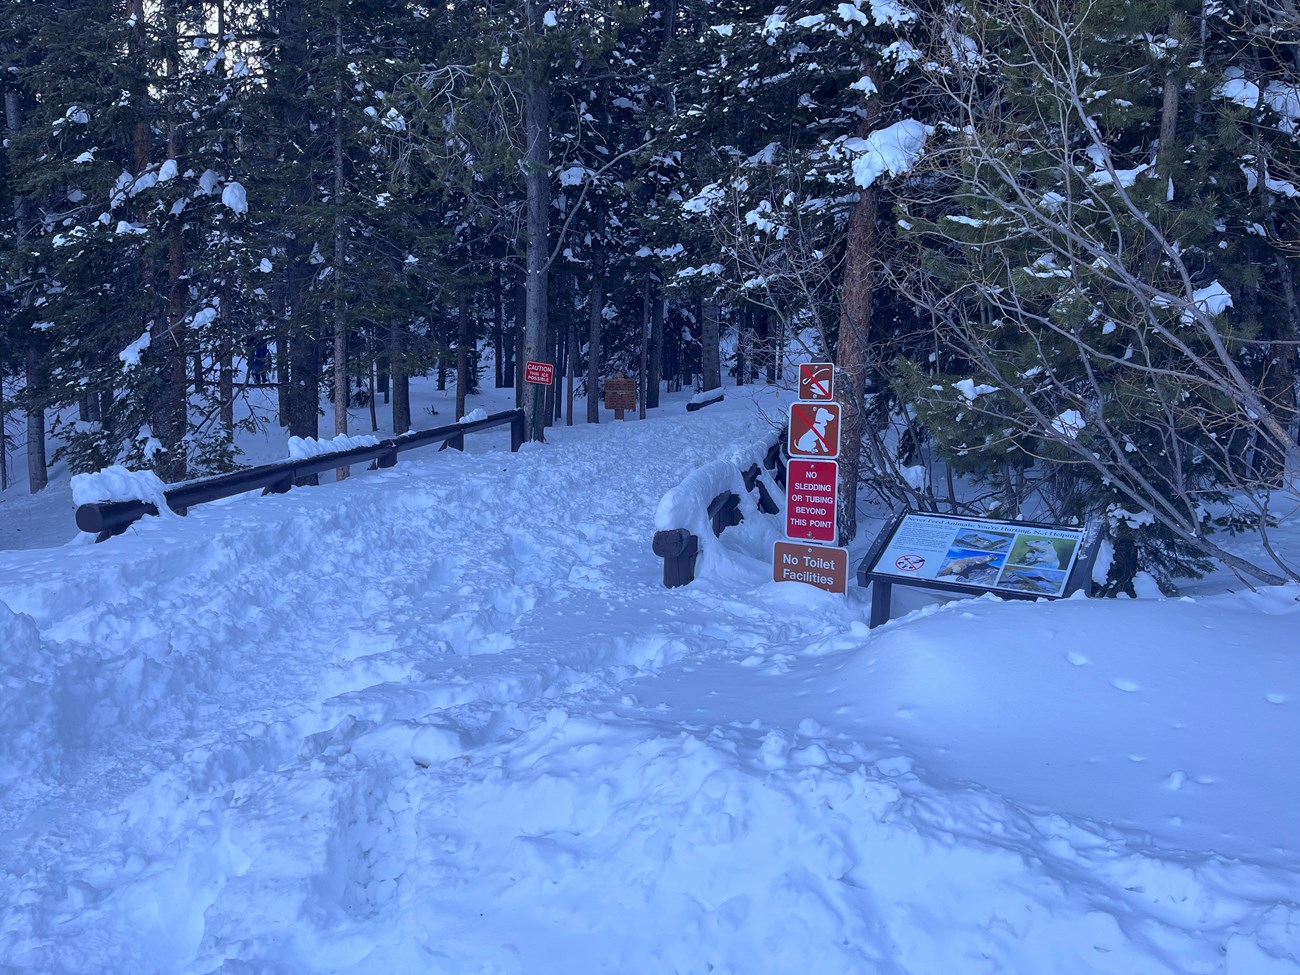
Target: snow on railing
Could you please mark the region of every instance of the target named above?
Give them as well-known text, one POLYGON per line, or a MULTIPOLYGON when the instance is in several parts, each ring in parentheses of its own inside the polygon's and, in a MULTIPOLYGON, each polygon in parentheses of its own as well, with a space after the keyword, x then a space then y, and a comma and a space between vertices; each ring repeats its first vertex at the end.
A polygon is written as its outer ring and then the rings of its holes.
POLYGON ((724 397, 724 388, 719 386, 712 389, 695 393, 688 402, 686 408, 688 412, 694 412, 723 401, 724 397))
POLYGON ((703 539, 706 548, 728 527, 739 524, 747 513, 777 514, 781 509, 766 484, 765 470, 775 488, 785 489, 785 459, 782 449, 786 435, 784 429, 752 443, 732 450, 729 456, 696 469, 686 479, 663 496, 656 511, 653 552, 664 559, 664 585, 672 589, 693 582, 703 539))
POLYGON ((332 441, 298 440, 291 448, 291 460, 171 486, 162 492, 163 483, 151 474, 116 468, 73 478, 76 524, 83 531, 96 534, 98 542, 120 533, 144 515, 157 515, 166 508, 183 515, 189 507, 259 489, 265 494, 283 493, 322 472, 371 461, 378 470, 396 465, 399 452, 440 442, 444 448, 464 449, 465 435, 508 424, 511 429, 511 451, 518 451, 524 440, 524 411, 517 409, 489 415, 469 416, 456 423, 379 441, 371 437, 336 439, 332 441), (351 444, 341 451, 337 445, 351 444))

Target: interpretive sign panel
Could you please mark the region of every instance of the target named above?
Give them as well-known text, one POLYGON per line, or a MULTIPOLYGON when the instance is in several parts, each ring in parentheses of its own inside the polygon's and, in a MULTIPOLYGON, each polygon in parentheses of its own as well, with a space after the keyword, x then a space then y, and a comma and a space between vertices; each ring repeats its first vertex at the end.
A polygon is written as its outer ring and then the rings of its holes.
POLYGON ((776 582, 792 581, 805 583, 835 593, 846 593, 848 573, 848 549, 826 547, 790 542, 776 541, 773 550, 773 577, 776 582))
POLYGON ((830 459, 837 457, 840 451, 840 404, 833 402, 801 402, 792 403, 790 407, 789 424, 788 452, 791 457, 808 457, 830 459))
POLYGON ((552 385, 554 380, 554 364, 528 360, 525 365, 525 382, 541 385, 552 385))
POLYGON ((834 461, 820 461, 792 458, 787 463, 787 513, 786 535, 793 539, 830 543, 834 542, 836 534, 837 486, 838 464, 834 461))
POLYGON ((804 363, 799 366, 799 399, 806 401, 824 401, 833 399, 833 382, 834 368, 832 363, 804 363))
POLYGON ((1084 530, 941 515, 908 513, 899 520, 868 572, 874 576, 892 576, 895 580, 917 584, 938 583, 980 591, 1008 592, 1023 595, 1057 597, 1064 595, 1070 575, 1081 550, 1084 530))
POLYGON ((892 585, 899 584, 970 594, 993 592, 1010 599, 1060 598, 1078 589, 1087 590, 1101 535, 1097 523, 1081 528, 923 513, 901 513, 878 537, 856 571, 858 584, 872 586, 870 627, 889 621, 892 585))

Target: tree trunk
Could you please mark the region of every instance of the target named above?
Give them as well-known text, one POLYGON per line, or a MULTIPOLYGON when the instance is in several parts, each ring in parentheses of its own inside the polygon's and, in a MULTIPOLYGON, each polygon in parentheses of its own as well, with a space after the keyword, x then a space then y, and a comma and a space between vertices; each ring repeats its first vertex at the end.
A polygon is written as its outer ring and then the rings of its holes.
POLYGON ((568 322, 567 336, 566 365, 567 391, 566 396, 566 425, 573 426, 574 422, 574 404, 577 360, 577 330, 576 317, 572 312, 567 316, 568 322))
POLYGON ((592 273, 589 301, 589 336, 587 387, 587 423, 599 423, 601 408, 599 386, 601 371, 601 355, 604 295, 604 250, 598 243, 593 250, 592 273))
POLYGON ((765 379, 768 384, 776 384, 776 347, 775 338, 772 333, 772 323, 770 311, 764 307, 759 307, 755 312, 759 326, 758 331, 761 338, 761 345, 763 349, 763 367, 765 371, 765 379))
POLYGON ((411 419, 409 393, 409 380, 403 346, 403 335, 399 325, 393 324, 390 331, 390 361, 393 392, 392 401, 393 433, 397 435, 408 432, 411 426, 411 419))
POLYGON ((562 393, 565 364, 564 334, 554 321, 548 318, 548 339, 551 352, 550 360, 555 366, 555 376, 559 380, 545 387, 547 426, 556 424, 562 419, 563 399, 562 393))
POLYGON ((457 336, 455 419, 460 420, 466 413, 466 399, 469 386, 469 352, 470 332, 466 289, 460 288, 457 293, 458 304, 457 311, 458 330, 457 336))
MULTIPOLYGON (((345 293, 344 278, 346 259, 346 228, 344 218, 340 213, 334 217, 333 280, 333 341, 334 431, 336 436, 347 435, 349 423, 350 377, 348 367, 348 331, 345 308, 345 293)), ((337 73, 334 96, 335 110, 333 150, 334 190, 332 202, 335 207, 341 207, 346 188, 344 168, 343 106, 344 102, 342 57, 344 53, 342 18, 335 13, 335 68, 337 73)), ((336 482, 346 479, 351 471, 346 465, 336 469, 336 482)))
POLYGON ((233 342, 228 317, 229 297, 223 294, 220 308, 221 336, 219 346, 218 392, 220 406, 220 422, 228 442, 233 439, 234 423, 234 385, 233 342))
POLYGON ((321 360, 320 336, 315 328, 302 328, 290 343, 291 355, 289 399, 290 435, 305 438, 318 438, 321 360))
POLYGON ((165 396, 161 405, 158 434, 165 450, 160 464, 154 464, 160 477, 168 483, 182 480, 188 475, 185 442, 188 431, 188 380, 185 350, 185 320, 184 252, 179 221, 172 220, 168 228, 168 311, 167 340, 165 345, 167 382, 165 396))
POLYGON ((666 299, 660 294, 656 294, 652 304, 652 315, 649 363, 649 372, 647 380, 647 408, 658 408, 662 378, 662 365, 664 345, 664 327, 666 307, 666 299))
POLYGON ((377 364, 372 360, 367 367, 368 391, 368 404, 373 434, 378 431, 377 410, 377 399, 376 378, 377 364))
POLYGON ((8 461, 8 442, 6 426, 7 416, 7 405, 4 394, 4 371, 0 369, 0 493, 8 489, 9 484, 8 461))
MULTIPOLYGON (((841 293, 836 365, 842 376, 835 381, 836 398, 842 405, 841 427, 839 536, 840 544, 846 544, 857 535, 857 493, 866 421, 865 397, 868 345, 879 238, 877 223, 879 192, 875 185, 861 192, 849 218, 841 293)), ((877 125, 880 114, 880 98, 876 96, 867 98, 857 134, 865 139, 877 125)), ((868 77, 876 81, 874 65, 866 64, 864 69, 868 77)))
POLYGON ((45 433, 45 412, 43 402, 39 397, 44 389, 45 379, 43 364, 39 355, 35 350, 28 350, 26 357, 26 366, 25 370, 27 389, 24 405, 27 418, 27 455, 30 493, 37 494, 48 485, 45 433))
MULTIPOLYGON (((1181 81, 1175 72, 1171 70, 1164 79, 1159 144, 1156 163, 1157 172, 1162 179, 1167 181, 1172 178, 1181 86, 1181 81)), ((1169 17, 1168 32, 1170 36, 1185 40, 1182 35, 1186 34, 1186 15, 1176 10, 1169 17)))
POLYGON ((527 313, 526 271, 521 269, 517 272, 514 291, 513 341, 514 345, 514 377, 516 408, 523 407, 525 388, 524 378, 525 366, 525 325, 527 313))
POLYGON ((737 387, 742 386, 746 383, 748 333, 747 328, 748 313, 743 307, 739 312, 739 321, 737 322, 736 337, 735 371, 737 387))
POLYGON ((716 302, 710 297, 705 297, 702 302, 701 343, 701 383, 703 392, 719 388, 722 384, 720 354, 720 335, 716 302))
MULTIPOLYGON (((526 310, 524 348, 524 359, 543 361, 547 351, 547 287, 549 252, 549 212, 551 203, 549 177, 550 107, 550 86, 543 55, 537 51, 542 33, 543 0, 525 0, 527 31, 525 54, 524 109, 526 142, 525 175, 527 204, 526 225, 527 256, 526 273, 526 310)), ((538 386, 523 397, 527 435, 533 440, 544 441, 542 388, 538 386)))
POLYGON ((647 407, 646 403, 647 393, 649 337, 651 322, 651 286, 650 275, 648 271, 643 274, 642 293, 642 304, 638 377, 638 419, 645 419, 647 407))
POLYGON ((495 278, 495 298, 493 338, 494 366, 494 388, 500 389, 506 386, 507 365, 504 360, 506 344, 504 340, 505 318, 504 301, 499 274, 495 278))
POLYGON ((291 426, 292 402, 290 383, 291 372, 287 322, 283 314, 276 328, 274 361, 276 371, 277 405, 279 424, 286 429, 291 426))
MULTIPOLYGON (((27 451, 30 493, 36 494, 48 485, 45 434, 45 417, 44 413, 45 381, 42 357, 36 349, 29 346, 25 353, 24 371, 26 388, 23 398, 23 406, 27 419, 27 451)), ((5 94, 5 124, 7 132, 18 133, 23 127, 21 94, 16 88, 7 87, 5 94)), ((14 200, 13 214, 19 237, 25 239, 32 229, 31 205, 25 196, 17 195, 14 200)), ((0 427, 0 450, 4 450, 2 425, 0 427)), ((24 307, 30 305, 30 299, 24 295, 21 302, 24 307)))

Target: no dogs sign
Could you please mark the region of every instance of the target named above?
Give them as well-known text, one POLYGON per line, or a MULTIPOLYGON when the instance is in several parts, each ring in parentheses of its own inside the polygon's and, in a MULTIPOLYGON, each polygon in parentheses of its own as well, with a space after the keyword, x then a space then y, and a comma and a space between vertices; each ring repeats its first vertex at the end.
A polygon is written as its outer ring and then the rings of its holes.
POLYGON ((838 457, 840 450, 840 429, 841 405, 835 402, 810 402, 800 401, 790 405, 788 451, 790 456, 829 459, 838 457))

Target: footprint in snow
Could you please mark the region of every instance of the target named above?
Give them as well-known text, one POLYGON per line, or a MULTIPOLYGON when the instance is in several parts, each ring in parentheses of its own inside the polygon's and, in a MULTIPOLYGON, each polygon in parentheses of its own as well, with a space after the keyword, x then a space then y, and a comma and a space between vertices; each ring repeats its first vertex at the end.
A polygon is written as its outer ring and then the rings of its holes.
POLYGON ((1073 665, 1078 667, 1085 666, 1091 663, 1089 658, 1075 651, 1072 651, 1066 654, 1067 661, 1073 665))
POLYGON ((1271 704, 1278 705, 1286 704, 1287 698, 1285 694, 1270 693, 1265 695, 1266 701, 1271 704))
POLYGON ((1110 682, 1111 686, 1119 690, 1130 693, 1135 692, 1141 689, 1137 683, 1128 680, 1120 679, 1112 679, 1110 682))

